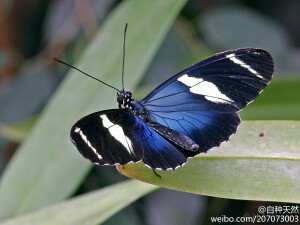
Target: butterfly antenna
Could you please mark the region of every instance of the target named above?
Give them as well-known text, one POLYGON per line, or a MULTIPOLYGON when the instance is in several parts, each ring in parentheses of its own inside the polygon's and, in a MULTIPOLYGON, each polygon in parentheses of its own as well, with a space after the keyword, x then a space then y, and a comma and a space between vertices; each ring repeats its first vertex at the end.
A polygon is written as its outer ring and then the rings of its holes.
POLYGON ((124 92, 124 70, 125 54, 125 45, 126 35, 128 24, 127 22, 125 25, 124 33, 123 48, 123 56, 122 71, 122 89, 124 92))
POLYGON ((112 88, 118 91, 119 93, 120 91, 120 90, 100 80, 90 75, 75 67, 59 59, 55 58, 52 59, 58 62, 68 66, 76 70, 89 77, 93 79, 98 81, 99 82, 112 88))

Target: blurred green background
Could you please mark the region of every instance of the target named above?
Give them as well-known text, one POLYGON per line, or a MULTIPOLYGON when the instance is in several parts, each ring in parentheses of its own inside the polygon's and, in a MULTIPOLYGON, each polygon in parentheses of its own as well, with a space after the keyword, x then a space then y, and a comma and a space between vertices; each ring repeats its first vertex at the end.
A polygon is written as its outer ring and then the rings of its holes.
MULTIPOLYGON (((141 99, 157 85, 185 67, 205 57, 224 50, 247 47, 264 48, 273 55, 275 63, 274 79, 269 86, 256 101, 247 107, 241 114, 243 120, 300 120, 300 2, 296 0, 281 1, 277 0, 256 1, 252 0, 237 1, 231 0, 189 0, 181 11, 162 43, 152 62, 146 71, 134 95, 136 99, 141 99)), ((57 57, 74 64, 80 60, 83 51, 89 44, 108 16, 122 1, 112 0, 99 1, 95 0, 85 1, 76 0, 50 1, 41 0, 13 1, 0 1, 0 174, 4 171, 20 143, 24 140, 42 111, 69 69, 52 61, 52 57, 57 57)), ((269 206, 275 203, 223 199, 196 195, 161 189, 142 198, 109 219, 103 224, 208 224, 211 216, 241 216, 247 213, 251 214, 261 205, 269 206)), ((115 167, 101 167, 93 166, 73 195, 74 196, 89 192, 126 179, 116 171, 115 167)), ((126 54, 134 54, 135 49, 128 49, 126 54)), ((125 86, 127 77, 131 75, 125 73, 125 86)), ((128 34, 132 29, 129 23, 128 34)), ((74 146, 74 155, 78 153, 74 146)), ((119 21, 123 25, 127 21, 119 21)), ((121 76, 121 60, 119 65, 121 76)), ((68 132, 64 137, 68 140, 68 132)), ((112 89, 111 95, 116 95, 112 89)))

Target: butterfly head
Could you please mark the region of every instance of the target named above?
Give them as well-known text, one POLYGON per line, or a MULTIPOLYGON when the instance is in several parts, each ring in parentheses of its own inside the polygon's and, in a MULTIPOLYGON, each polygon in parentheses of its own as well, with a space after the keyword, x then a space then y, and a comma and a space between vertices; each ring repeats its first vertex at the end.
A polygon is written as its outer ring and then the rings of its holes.
POLYGON ((122 92, 118 93, 117 100, 119 104, 119 105, 123 105, 126 109, 127 108, 131 109, 132 107, 132 103, 133 99, 132 94, 130 91, 120 91, 122 92))

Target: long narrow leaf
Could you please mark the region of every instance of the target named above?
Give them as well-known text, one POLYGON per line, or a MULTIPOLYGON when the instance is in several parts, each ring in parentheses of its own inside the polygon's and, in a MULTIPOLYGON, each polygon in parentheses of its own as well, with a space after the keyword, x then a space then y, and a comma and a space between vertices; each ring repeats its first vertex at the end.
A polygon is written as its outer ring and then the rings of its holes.
POLYGON ((32 213, 8 220, 0 224, 1 225, 31 225, 35 224, 52 225, 70 225, 68 224, 89 225, 100 224, 119 211, 142 196, 158 188, 158 187, 134 180, 130 180, 96 191, 92 192, 70 200, 50 206, 32 213))

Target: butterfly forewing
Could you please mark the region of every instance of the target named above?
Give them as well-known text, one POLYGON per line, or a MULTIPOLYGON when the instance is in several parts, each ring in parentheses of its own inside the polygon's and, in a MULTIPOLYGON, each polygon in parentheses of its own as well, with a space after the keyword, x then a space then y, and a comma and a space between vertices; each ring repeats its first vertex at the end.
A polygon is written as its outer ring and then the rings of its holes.
POLYGON ((152 168, 165 170, 169 169, 173 169, 186 163, 187 157, 171 144, 138 118, 128 109, 112 109, 91 114, 81 119, 72 127, 70 136, 72 141, 76 146, 81 154, 86 158, 99 165, 113 165, 115 164, 124 165, 130 162, 137 162, 141 160, 148 166, 152 168))
POLYGON ((105 111, 97 112, 84 117, 80 120, 72 127, 70 135, 72 141, 76 146, 81 154, 93 162, 100 165, 126 164, 130 162, 136 162, 141 160, 143 156, 143 152, 141 146, 141 140, 137 139, 134 143, 133 140, 137 136, 138 129, 135 130, 135 120, 134 116, 130 116, 123 110, 107 110, 105 111))
POLYGON ((270 81, 274 70, 273 60, 270 54, 264 50, 258 49, 238 49, 217 54, 192 65, 174 76, 159 86, 140 102, 146 106, 173 106, 177 101, 177 105, 190 104, 188 103, 204 105, 211 110, 236 112, 240 110, 250 102, 254 100, 270 81))
POLYGON ((185 134, 197 143, 200 147, 198 153, 205 151, 215 146, 219 146, 221 142, 228 140, 231 135, 235 132, 240 122, 240 119, 237 113, 249 103, 254 100, 270 81, 273 73, 273 61, 269 53, 260 49, 238 49, 217 54, 192 65, 168 80, 159 86, 140 102, 151 112, 151 120, 162 124, 185 134))

